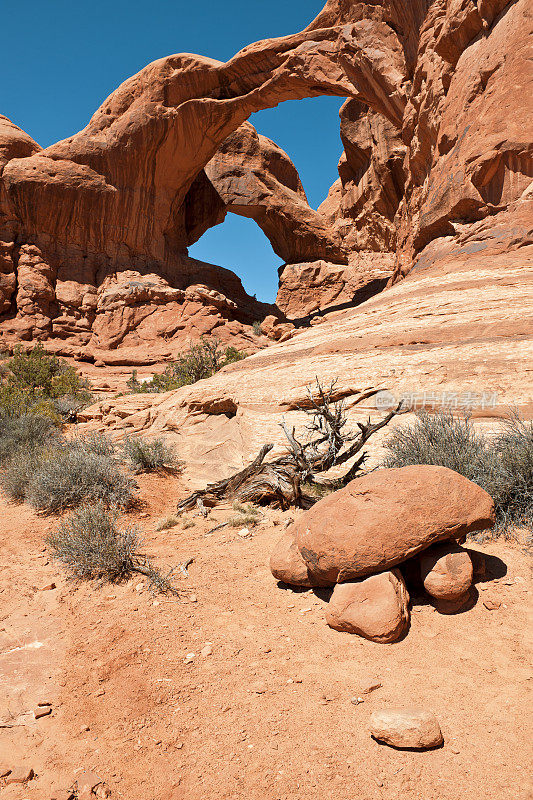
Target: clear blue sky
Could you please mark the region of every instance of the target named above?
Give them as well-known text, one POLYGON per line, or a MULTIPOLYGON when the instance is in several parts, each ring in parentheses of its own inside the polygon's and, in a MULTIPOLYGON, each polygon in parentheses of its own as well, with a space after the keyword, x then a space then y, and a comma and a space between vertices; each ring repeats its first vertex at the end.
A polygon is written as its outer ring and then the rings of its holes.
MULTIPOLYGON (((2 6, 3 34, 0 52, 1 68, 0 111, 29 133, 43 147, 81 130, 104 99, 125 79, 159 57, 178 52, 200 53, 224 61, 244 46, 259 39, 284 35, 304 28, 323 7, 325 0, 236 0, 192 2, 188 0, 152 0, 148 3, 137 0, 27 0, 23 4, 12 1, 2 6)), ((342 147, 339 136, 339 98, 321 98, 287 103, 253 116, 251 123, 286 150, 298 169, 311 206, 317 207, 337 177, 336 166, 342 147)), ((273 301, 277 287, 277 268, 281 262, 272 250, 267 239, 252 221, 229 214, 223 224, 208 231, 190 251, 192 256, 233 269, 242 279, 247 290, 265 300, 273 301)))

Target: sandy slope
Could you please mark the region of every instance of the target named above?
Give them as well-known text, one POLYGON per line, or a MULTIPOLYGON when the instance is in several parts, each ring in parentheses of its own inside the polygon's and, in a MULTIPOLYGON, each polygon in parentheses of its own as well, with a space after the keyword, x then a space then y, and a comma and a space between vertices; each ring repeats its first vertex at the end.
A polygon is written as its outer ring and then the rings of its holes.
POLYGON ((27 786, 0 787, 1 800, 50 799, 58 788, 70 786, 80 769, 94 769, 110 786, 113 797, 140 800, 247 798, 266 800, 337 798, 424 800, 525 800, 532 729, 526 714, 531 676, 527 609, 531 607, 528 562, 520 546, 498 542, 472 546, 490 554, 490 573, 478 584, 479 598, 473 610, 454 616, 440 616, 428 605, 415 603, 411 629, 404 641, 386 647, 328 629, 324 621, 324 599, 309 591, 297 593, 278 587, 266 567, 269 553, 288 514, 269 511, 251 539, 241 539, 234 528, 206 532, 235 512, 219 508, 208 521, 194 517, 195 526, 155 533, 156 520, 173 508, 182 489, 179 478, 142 478, 140 484, 149 504, 138 521, 145 534, 147 549, 168 565, 194 557, 189 579, 178 579, 185 590, 180 599, 153 598, 146 590, 137 591, 140 578, 118 587, 71 587, 43 552, 43 534, 57 521, 39 517, 26 507, 0 503, 3 526, 0 593, 0 719, 17 727, 0 728, 0 764, 32 766, 38 777, 27 786), (385 705, 417 703, 437 713, 446 741, 444 748, 427 753, 401 752, 376 744, 367 733, 370 712, 385 705), (351 703, 369 677, 381 680, 382 687, 357 706, 351 703), (28 713, 40 700, 53 703, 53 715, 37 721, 28 713), (482 602, 489 599, 502 601, 498 610, 489 611, 482 602), (212 643, 212 655, 199 655, 206 642, 212 643), (188 665, 183 661, 190 652, 196 655, 188 665), (57 589, 41 590, 53 580, 57 589))

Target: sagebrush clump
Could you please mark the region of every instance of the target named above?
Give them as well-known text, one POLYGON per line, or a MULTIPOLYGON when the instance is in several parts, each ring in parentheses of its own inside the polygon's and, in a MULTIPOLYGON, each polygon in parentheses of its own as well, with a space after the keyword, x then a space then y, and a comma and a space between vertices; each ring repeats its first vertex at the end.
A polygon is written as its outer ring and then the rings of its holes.
POLYGON ((242 360, 247 355, 232 347, 223 348, 219 340, 215 338, 202 337, 200 342, 192 345, 174 362, 166 367, 163 373, 154 375, 150 380, 138 380, 136 370, 132 374, 127 384, 130 391, 134 393, 153 393, 170 391, 212 376, 226 365, 242 360))
POLYGON ((446 411, 431 413, 422 411, 417 414, 417 420, 411 425, 398 427, 385 441, 386 455, 381 466, 398 467, 417 464, 429 464, 447 467, 463 475, 486 490, 494 498, 498 530, 506 532, 511 526, 524 526, 533 530, 533 422, 525 422, 515 415, 503 422, 500 430, 493 438, 488 438, 477 432, 469 418, 461 419, 446 411))
POLYGON ((96 434, 65 440, 49 418, 29 414, 18 417, 0 417, 0 486, 9 498, 16 501, 26 501, 37 509, 49 513, 75 507, 85 501, 101 501, 108 505, 126 507, 132 503, 135 481, 125 474, 114 456, 115 446, 103 434, 96 434))
POLYGON ((62 520, 57 531, 49 535, 46 541, 53 557, 62 563, 69 578, 79 581, 84 580, 98 580, 104 582, 118 582, 128 579, 134 573, 140 573, 148 578, 150 588, 165 593, 178 594, 171 580, 173 571, 165 574, 155 567, 145 555, 140 554, 139 550, 142 545, 139 532, 135 527, 117 528, 117 513, 107 509, 101 501, 95 504, 82 506, 62 520))
POLYGON ((123 450, 124 454, 129 461, 133 470, 137 472, 154 471, 177 468, 180 465, 174 451, 170 446, 166 445, 162 439, 158 438, 148 441, 136 436, 127 436, 124 440, 123 450))
POLYGON ((127 507, 132 501, 135 484, 132 478, 124 474, 115 460, 109 457, 96 454, 75 442, 66 444, 45 455, 32 475, 25 492, 25 500, 35 508, 50 513, 73 508, 86 501, 101 501, 108 506, 127 507))

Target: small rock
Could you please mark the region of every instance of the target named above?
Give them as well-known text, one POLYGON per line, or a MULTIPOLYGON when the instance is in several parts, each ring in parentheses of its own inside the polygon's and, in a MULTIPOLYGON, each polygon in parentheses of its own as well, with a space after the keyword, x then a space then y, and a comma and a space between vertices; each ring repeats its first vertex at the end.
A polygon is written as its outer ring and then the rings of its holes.
POLYGON ((370 733, 377 741, 397 748, 426 749, 442 745, 443 738, 439 723, 436 717, 431 713, 422 709, 414 708, 408 708, 402 709, 394 708, 375 712, 370 719, 370 733))
POLYGON ((382 683, 377 680, 369 680, 369 681, 362 683, 360 687, 360 695, 366 695, 371 693, 382 687, 382 683))
POLYGON ((196 603, 198 601, 196 595, 192 595, 189 597, 189 601, 193 603, 196 603))
POLYGON ((395 569, 355 581, 341 583, 336 585, 326 610, 326 621, 329 626, 337 630, 359 635, 372 641, 385 643, 397 641, 409 627, 410 616, 408 607, 409 596, 401 573, 395 569))
POLYGON ((248 528, 244 528, 239 531, 238 531, 237 535, 242 538, 247 538, 251 536, 251 532, 248 528))
POLYGON ((191 652, 185 656, 184 663, 187 664, 191 662, 195 657, 195 653, 191 652))
POLYGON ((34 771, 32 768, 24 767, 14 767, 6 778, 6 785, 13 784, 21 784, 31 780, 34 776, 34 771))
POLYGON ((457 600, 467 594, 472 583, 473 573, 473 565, 468 551, 453 542, 442 542, 427 549, 420 555, 420 568, 425 590, 434 598, 438 600, 449 601, 457 600))
POLYGON ((213 652, 212 644, 210 642, 206 642, 205 646, 201 649, 200 654, 201 656, 205 657, 210 656, 213 652))
POLYGON ((41 586, 41 591, 47 591, 52 590, 56 588, 56 584, 52 582, 52 583, 46 585, 42 587, 41 586))
POLYGON ((94 365, 94 366, 98 368, 102 368, 106 366, 104 361, 100 360, 95 360, 94 365))
POLYGON ((11 773, 11 769, 9 767, 5 766, 0 766, 0 778, 3 778, 7 776, 11 773))
POLYGON ((501 607, 501 602, 496 600, 488 599, 483 601, 483 605, 489 610, 495 610, 501 607))
POLYGON ((34 710, 33 713, 34 717, 36 720, 49 715, 52 713, 52 707, 50 706, 42 706, 44 707, 39 707, 34 710))
POLYGON ((145 585, 143 582, 140 582, 135 588, 136 592, 140 592, 144 589, 145 585))
POLYGON ((361 697, 352 697, 350 701, 352 704, 356 705, 364 703, 364 699, 361 697))
POLYGON ((83 725, 79 730, 79 734, 90 731, 90 726, 88 725, 83 725))
POLYGON ((258 694, 263 694, 267 691, 267 687, 266 683, 262 682, 257 682, 250 687, 250 691, 253 693, 258 694))
POLYGON ((77 778, 78 796, 80 793, 88 790, 90 794, 99 784, 103 783, 102 779, 94 772, 90 771, 83 771, 77 778))
POLYGON ((64 789, 57 789, 52 791, 51 800, 70 800, 74 798, 74 794, 72 790, 64 789))

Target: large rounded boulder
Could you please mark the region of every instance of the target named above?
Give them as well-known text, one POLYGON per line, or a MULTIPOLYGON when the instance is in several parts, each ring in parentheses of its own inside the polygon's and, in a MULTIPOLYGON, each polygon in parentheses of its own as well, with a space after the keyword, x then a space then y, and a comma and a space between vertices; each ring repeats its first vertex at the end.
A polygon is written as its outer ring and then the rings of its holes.
POLYGON ((438 542, 446 540, 462 541, 469 532, 491 528, 494 523, 494 502, 483 489, 452 470, 440 466, 418 465, 399 468, 378 470, 351 482, 344 488, 324 498, 303 514, 289 529, 307 566, 311 582, 322 585, 331 585, 387 570, 438 542))

